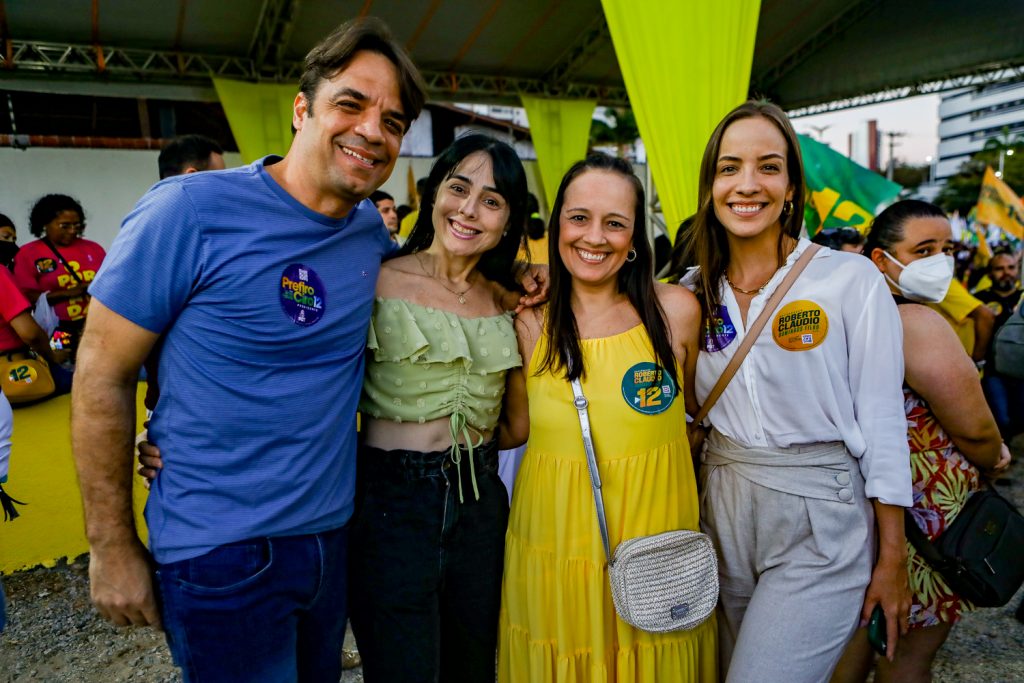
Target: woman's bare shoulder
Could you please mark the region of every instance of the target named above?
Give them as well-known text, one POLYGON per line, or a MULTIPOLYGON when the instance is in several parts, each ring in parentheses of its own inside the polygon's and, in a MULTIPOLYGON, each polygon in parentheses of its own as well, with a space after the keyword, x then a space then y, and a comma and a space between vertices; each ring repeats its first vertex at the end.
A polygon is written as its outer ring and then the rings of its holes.
POLYGON ((407 298, 410 292, 422 284, 424 276, 414 255, 406 255, 390 259, 382 263, 377 282, 376 295, 387 298, 407 298))
POLYGON ((898 309, 903 327, 904 335, 904 345, 911 350, 932 351, 936 350, 943 352, 949 349, 962 348, 958 337, 950 325, 938 312, 923 304, 899 304, 898 309))
POLYGON ((659 302, 667 317, 671 319, 681 318, 685 320, 701 317, 700 306, 697 298, 691 291, 679 285, 662 283, 655 283, 655 292, 658 298, 659 302))

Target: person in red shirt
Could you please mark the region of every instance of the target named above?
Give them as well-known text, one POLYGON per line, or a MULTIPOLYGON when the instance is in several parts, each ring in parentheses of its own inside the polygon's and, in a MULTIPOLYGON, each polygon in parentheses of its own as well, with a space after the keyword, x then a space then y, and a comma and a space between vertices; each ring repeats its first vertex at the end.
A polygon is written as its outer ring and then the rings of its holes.
POLYGON ((14 274, 16 282, 29 301, 34 304, 40 295, 45 294, 60 322, 60 330, 68 334, 73 348, 84 324, 88 306, 87 287, 96 275, 105 256, 105 251, 99 244, 82 238, 85 227, 84 211, 76 200, 66 195, 49 194, 38 200, 30 212, 30 232, 39 239, 22 246, 14 260, 14 274))
POLYGON ((68 359, 69 353, 65 351, 55 351, 51 349, 47 335, 32 316, 32 306, 17 286, 14 278, 6 268, 0 268, 0 356, 15 352, 24 352, 30 349, 48 362, 56 387, 54 396, 70 391, 71 381, 71 374, 60 365, 68 359))

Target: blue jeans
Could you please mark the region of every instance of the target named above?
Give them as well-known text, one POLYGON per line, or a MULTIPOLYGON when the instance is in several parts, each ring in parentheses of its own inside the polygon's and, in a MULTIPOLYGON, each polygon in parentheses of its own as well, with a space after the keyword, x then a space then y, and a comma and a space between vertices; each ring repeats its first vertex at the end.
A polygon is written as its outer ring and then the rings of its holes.
POLYGON ((181 668, 185 683, 282 682, 337 682, 340 677, 341 646, 345 635, 348 527, 344 527, 319 534, 253 539, 221 546, 199 557, 160 565, 157 571, 164 627, 174 663, 181 668))
POLYGON ((493 442, 474 449, 475 468, 480 497, 476 501, 469 475, 469 454, 463 449, 461 466, 464 502, 459 501, 457 471, 448 452, 386 451, 364 447, 359 452, 357 483, 357 510, 353 518, 350 573, 352 625, 363 662, 363 673, 366 683, 494 683, 504 544, 509 510, 506 489, 497 474, 497 445, 493 442))
POLYGON ((1007 443, 1018 433, 1024 430, 1024 381, 999 375, 990 369, 982 379, 982 385, 986 399, 996 421, 1003 438, 1007 443))

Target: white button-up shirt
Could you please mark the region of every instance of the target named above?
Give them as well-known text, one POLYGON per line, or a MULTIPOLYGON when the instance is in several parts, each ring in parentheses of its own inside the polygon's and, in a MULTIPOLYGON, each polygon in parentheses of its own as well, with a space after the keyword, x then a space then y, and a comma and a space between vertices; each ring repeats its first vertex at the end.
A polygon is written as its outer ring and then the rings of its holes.
MULTIPOLYGON (((904 373, 901 318, 884 279, 866 257, 821 248, 785 296, 708 417, 715 428, 733 440, 752 447, 785 447, 822 442, 843 441, 851 454, 859 459, 867 496, 892 505, 912 506, 911 474, 902 388, 904 373)), ((802 238, 786 263, 750 303, 746 321, 741 318, 736 297, 723 280, 721 284, 722 311, 704 334, 697 364, 695 390, 702 404, 744 338, 747 323, 753 323, 776 288, 810 242, 802 238)), ((692 270, 680 283, 691 288, 696 272, 692 270)))

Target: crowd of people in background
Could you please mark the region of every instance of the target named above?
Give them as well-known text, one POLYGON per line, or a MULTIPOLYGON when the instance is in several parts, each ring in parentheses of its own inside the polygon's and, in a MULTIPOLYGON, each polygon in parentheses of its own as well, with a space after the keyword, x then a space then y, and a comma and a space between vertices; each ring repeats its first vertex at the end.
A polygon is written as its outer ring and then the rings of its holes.
MULTIPOLYGON (((914 549, 904 535, 904 511, 933 540, 951 523, 970 495, 1010 466, 1009 442, 1024 430, 1024 382, 995 371, 992 339, 1021 303, 1021 246, 1003 246, 965 272, 946 214, 926 201, 898 200, 867 225, 802 233, 805 193, 798 137, 781 108, 752 100, 727 113, 707 142, 700 168, 697 213, 683 224, 673 254, 658 254, 648 235, 644 187, 627 162, 595 152, 567 169, 546 220, 512 147, 478 133, 460 137, 440 154, 405 210, 380 188, 393 169, 403 135, 424 104, 424 85, 408 57, 379 20, 345 23, 309 53, 293 108, 295 138, 287 154, 226 171, 222 147, 203 136, 180 137, 159 154, 159 182, 128 215, 110 252, 83 237, 86 211, 73 197, 49 193, 32 205, 27 224, 35 239, 18 249, 14 222, 0 214, 0 353, 38 354, 73 395, 73 443, 85 507, 93 600, 114 624, 160 625, 186 680, 338 680, 346 616, 351 615, 367 681, 495 681, 555 681, 866 681, 927 681, 935 654, 963 613, 972 609, 914 549), (679 529, 706 532, 716 547, 721 592, 717 612, 695 629, 654 634, 625 623, 613 606, 573 389, 575 379, 588 399, 611 543, 679 529), (150 481, 148 549, 138 540, 131 511, 131 439, 137 379, 145 367, 152 418, 139 469, 150 481), (690 423, 762 313, 770 320, 703 423, 690 423), (499 474, 499 450, 524 447, 509 501, 499 474), (887 624, 886 656, 875 657, 863 626, 878 608, 887 624), (799 263, 798 276, 776 310, 766 304, 799 263)), ((5 398, 0 404, 0 485, 5 481, 12 418, 5 398)))

